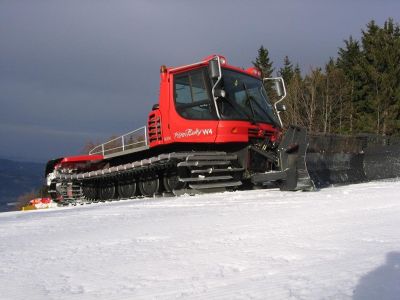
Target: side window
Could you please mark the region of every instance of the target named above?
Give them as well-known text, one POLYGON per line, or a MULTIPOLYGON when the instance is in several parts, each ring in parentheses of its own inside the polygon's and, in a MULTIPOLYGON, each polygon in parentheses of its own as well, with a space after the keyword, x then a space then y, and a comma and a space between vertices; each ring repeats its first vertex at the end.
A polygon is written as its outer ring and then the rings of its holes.
POLYGON ((191 93, 190 89, 189 76, 180 76, 175 78, 175 99, 176 103, 181 104, 187 104, 192 103, 191 93))
POLYGON ((193 102, 197 102, 207 100, 209 100, 207 93, 205 80, 203 72, 195 72, 191 74, 189 74, 192 84, 193 96, 193 102))
POLYGON ((209 93, 204 69, 203 69, 176 75, 174 78, 175 102, 177 112, 183 117, 189 119, 203 119, 208 120, 216 118, 213 111, 213 107, 209 93))

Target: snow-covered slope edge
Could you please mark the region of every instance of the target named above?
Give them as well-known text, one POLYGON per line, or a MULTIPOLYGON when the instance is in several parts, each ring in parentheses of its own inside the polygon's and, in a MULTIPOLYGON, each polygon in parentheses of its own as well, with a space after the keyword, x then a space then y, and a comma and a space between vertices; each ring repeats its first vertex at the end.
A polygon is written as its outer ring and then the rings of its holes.
POLYGON ((396 299, 400 293, 400 181, 390 182, 378 182, 325 189, 318 192, 297 193, 268 190, 216 194, 191 197, 163 198, 148 200, 128 200, 115 203, 29 212, 0 213, 0 299, 61 299, 281 299, 365 299, 368 294, 373 299, 396 299))

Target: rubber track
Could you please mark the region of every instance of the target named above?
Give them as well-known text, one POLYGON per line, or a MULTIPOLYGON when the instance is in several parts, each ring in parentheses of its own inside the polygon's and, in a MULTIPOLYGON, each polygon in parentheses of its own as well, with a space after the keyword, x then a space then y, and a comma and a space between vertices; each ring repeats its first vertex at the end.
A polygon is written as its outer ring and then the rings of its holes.
MULTIPOLYGON (((173 170, 183 174, 189 174, 185 177, 179 176, 180 181, 188 184, 188 186, 193 188, 194 193, 211 191, 216 188, 220 188, 233 187, 241 185, 241 181, 234 178, 231 174, 238 173, 242 174, 243 168, 236 168, 232 166, 237 160, 237 156, 223 152, 178 152, 176 153, 162 154, 158 156, 126 164, 95 171, 72 174, 58 174, 55 179, 58 182, 65 184, 72 182, 76 185, 88 183, 103 184, 131 179, 135 179, 135 181, 162 176, 173 170), (221 173, 228 173, 222 176, 221 173)), ((77 202, 85 201, 85 199, 76 199, 77 202)), ((71 202, 72 198, 67 201, 71 202)), ((178 190, 175 194, 179 194, 178 190)))

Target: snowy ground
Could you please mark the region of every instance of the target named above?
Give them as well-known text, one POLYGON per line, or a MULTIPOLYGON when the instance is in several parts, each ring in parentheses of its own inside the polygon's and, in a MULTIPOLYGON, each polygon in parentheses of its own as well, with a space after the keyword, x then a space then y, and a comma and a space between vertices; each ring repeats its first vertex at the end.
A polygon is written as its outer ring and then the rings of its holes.
POLYGON ((325 189, 318 192, 296 193, 268 190, 228 193, 190 197, 129 200, 95 205, 28 212, 0 213, 0 299, 272 299, 400 299, 400 181, 389 182, 378 182, 325 189))

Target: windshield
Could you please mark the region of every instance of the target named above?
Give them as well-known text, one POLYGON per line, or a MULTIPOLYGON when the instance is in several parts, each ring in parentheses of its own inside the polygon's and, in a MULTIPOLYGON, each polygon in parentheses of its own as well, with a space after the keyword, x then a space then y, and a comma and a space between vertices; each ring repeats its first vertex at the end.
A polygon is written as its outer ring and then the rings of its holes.
POLYGON ((222 69, 222 83, 221 87, 226 93, 226 101, 218 101, 220 113, 222 119, 237 120, 249 120, 251 116, 252 121, 273 124, 278 126, 279 122, 269 101, 261 80, 255 78, 238 72, 226 69, 222 69))

